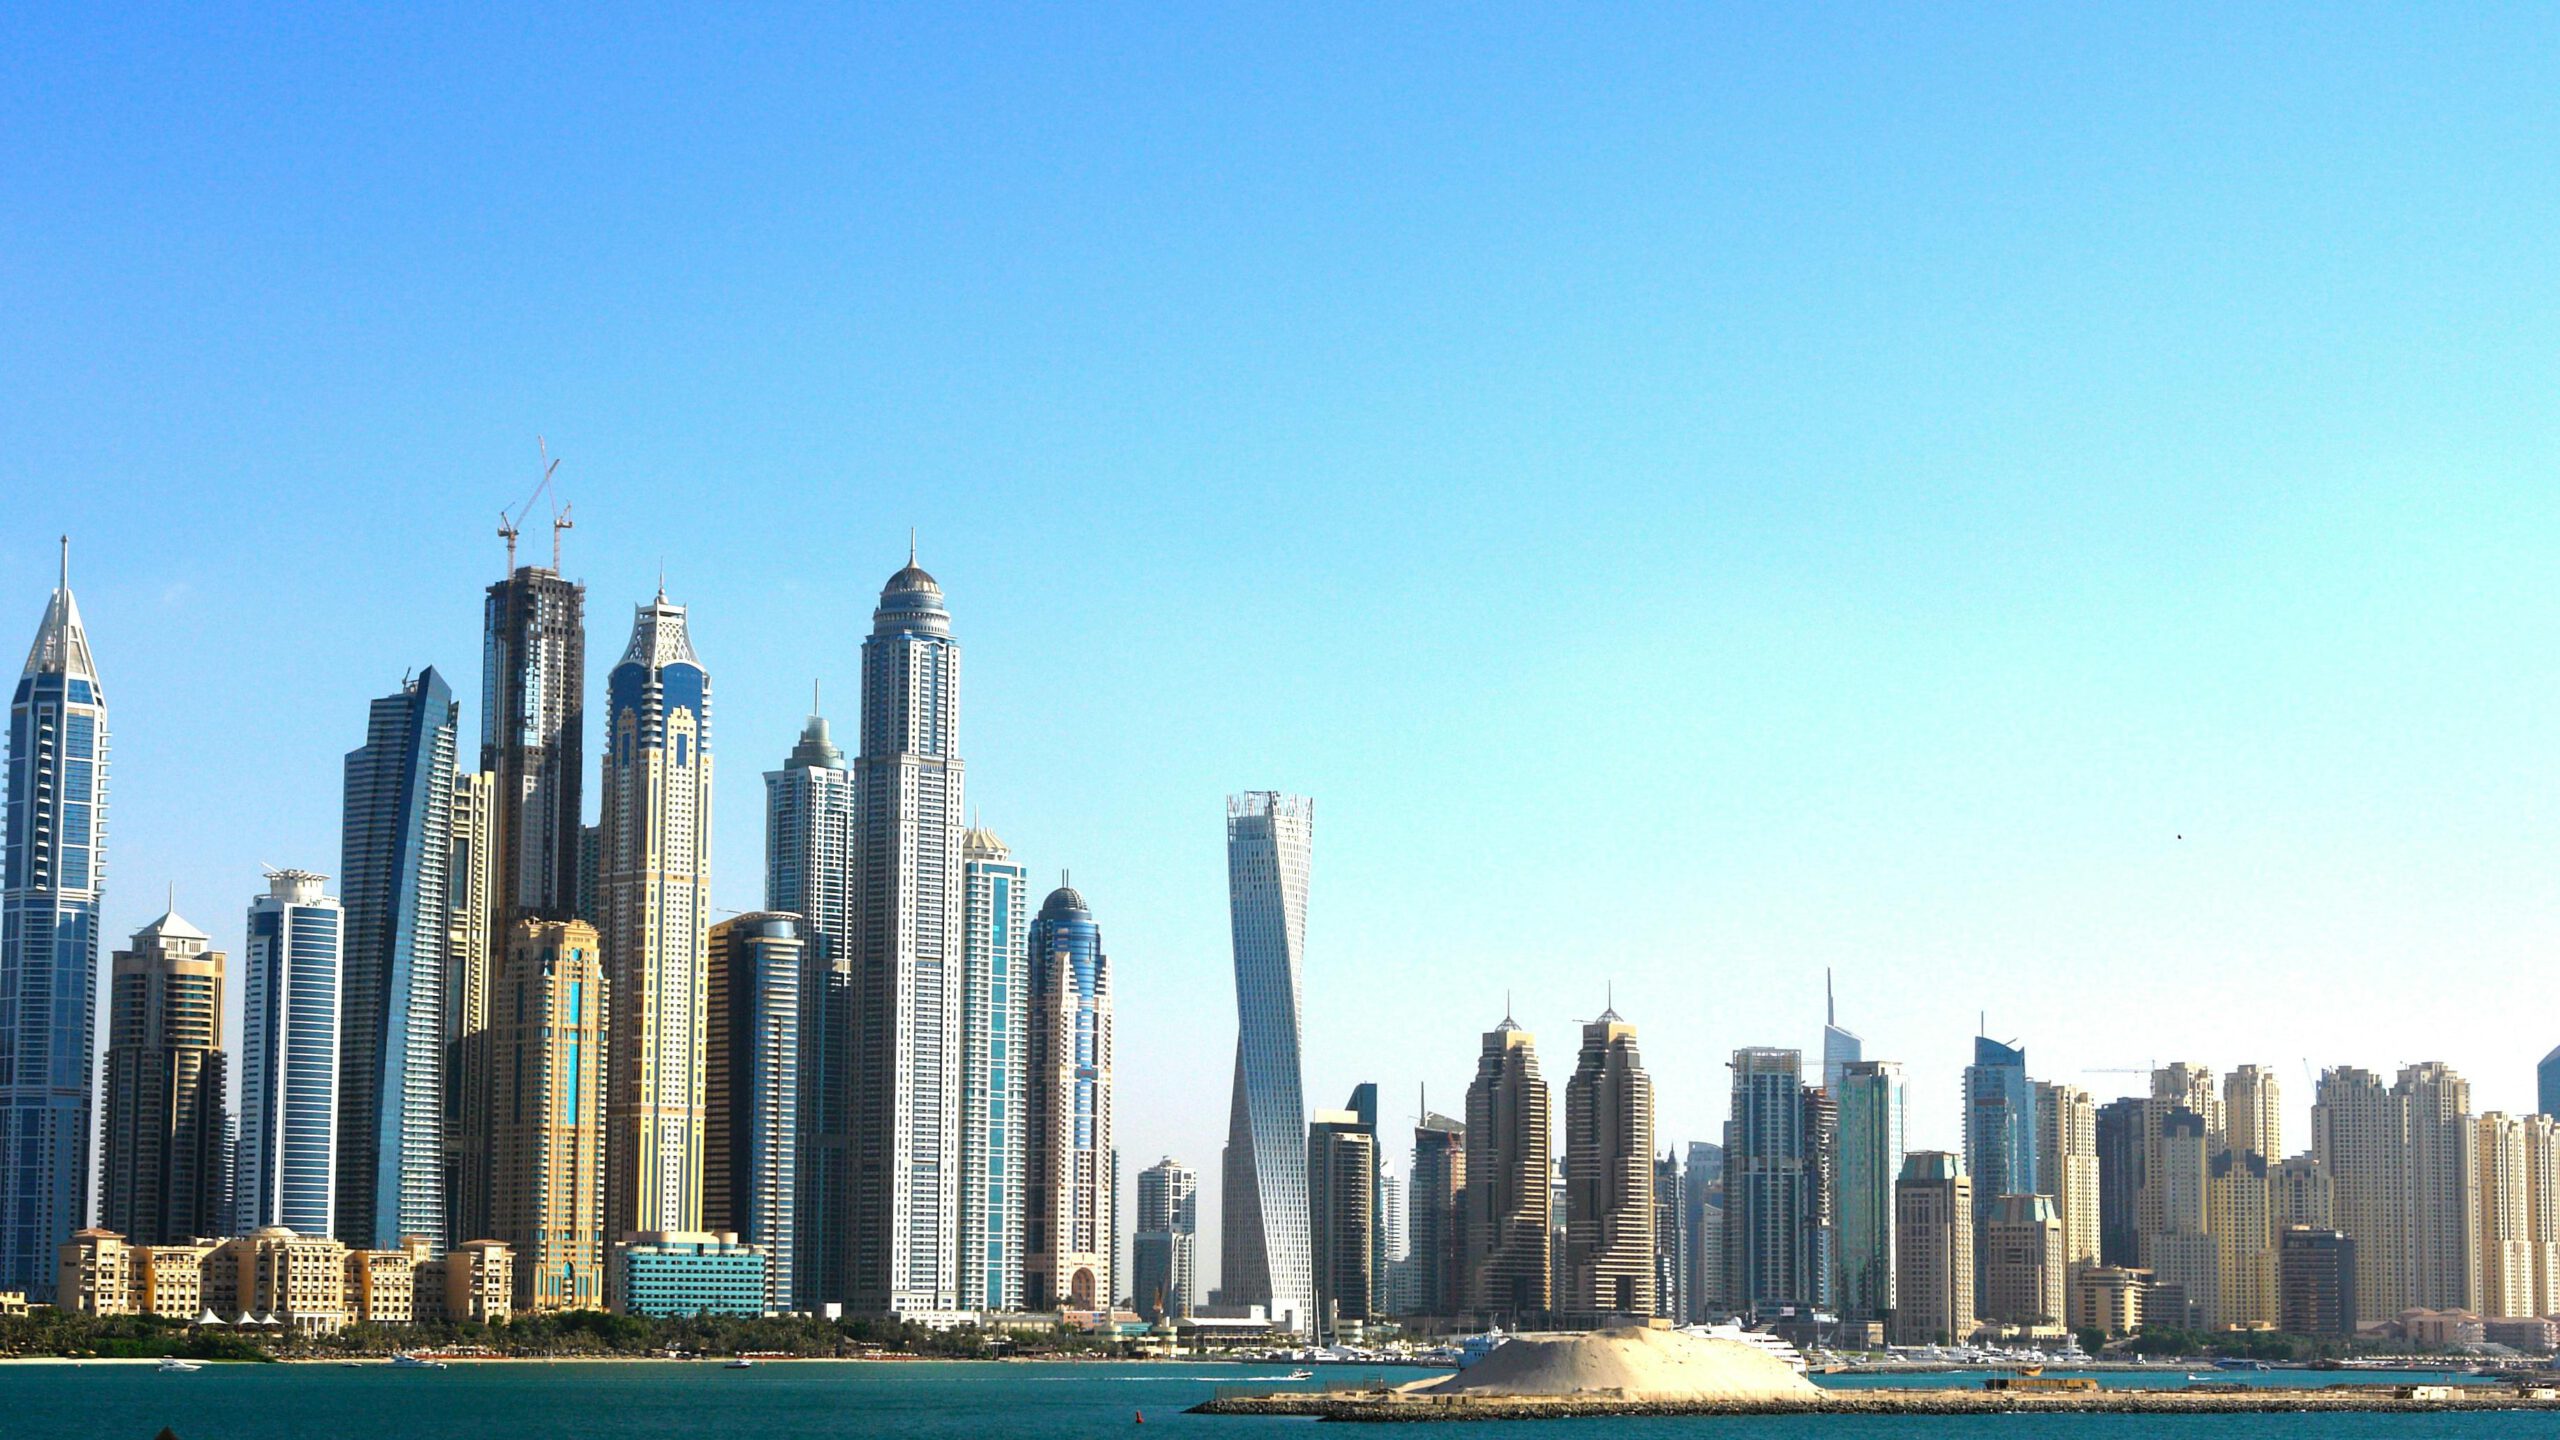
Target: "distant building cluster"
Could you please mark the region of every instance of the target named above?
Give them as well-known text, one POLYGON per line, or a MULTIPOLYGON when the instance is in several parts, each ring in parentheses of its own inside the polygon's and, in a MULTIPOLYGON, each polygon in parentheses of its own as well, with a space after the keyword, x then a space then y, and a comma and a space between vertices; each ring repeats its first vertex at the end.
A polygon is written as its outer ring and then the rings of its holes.
POLYGON ((1559 1106, 1532 1035, 1507 1016, 1483 1036, 1457 1115, 1418 1106, 1409 1151, 1391 1155, 1376 1084, 1357 1084, 1339 1109, 1308 1107, 1303 998, 1315 804, 1259 790, 1228 798, 1225 830, 1236 1019, 1215 1290, 1197 1245, 1201 1175, 1169 1156, 1139 1172, 1124 1215, 1115 1122, 1115 976, 1096 909, 1065 879, 1043 898, 995 832, 964 820, 959 648, 939 583, 910 560, 886 582, 861 649, 860 729, 849 757, 815 712, 765 783, 764 909, 715 921, 710 902, 714 687, 679 604, 647 600, 598 697, 585 691, 584 587, 512 556, 486 594, 478 754, 466 762, 461 704, 433 667, 372 702, 345 772, 336 876, 278 868, 248 903, 240 970, 171 905, 110 958, 102 1056, 95 1010, 109 789, 108 703, 64 566, 11 704, 0 895, 0 1293, 80 1311, 295 1331, 570 1310, 883 1315, 942 1325, 1032 1311, 1075 1325, 1357 1343, 1383 1321, 1520 1328, 1738 1319, 1834 1344, 1932 1346, 2155 1327, 2551 1347, 2560 1279, 2560 1051, 2541 1068, 2541 1114, 2473 1113, 2468 1083, 2441 1063, 2319 1075, 2308 1147, 2287 1153, 2275 1073, 2173 1062, 2120 1100, 2032 1077, 2024 1048, 1979 1035, 1961 1085, 1957 1151, 1908 1149, 1904 1073, 1827 1013, 1819 1057, 1773 1046, 1732 1052, 1725 1123, 1713 1142, 1665 1143, 1635 1027, 1610 1005, 1582 1028, 1559 1106), (599 822, 583 823, 591 752, 599 822), (235 979, 242 1033, 224 1031, 235 979))

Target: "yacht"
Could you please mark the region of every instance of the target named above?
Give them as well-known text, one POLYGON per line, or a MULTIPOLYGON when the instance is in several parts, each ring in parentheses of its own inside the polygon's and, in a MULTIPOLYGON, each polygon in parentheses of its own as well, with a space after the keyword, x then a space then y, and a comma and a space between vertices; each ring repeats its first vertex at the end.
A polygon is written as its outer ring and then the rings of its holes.
POLYGON ((754 1363, 751 1358, 744 1356, 738 1356, 727 1361, 722 1368, 736 1370, 752 1368, 754 1363))
POLYGON ((163 1356, 157 1366, 157 1373, 194 1373, 204 1368, 203 1363, 174 1356, 163 1356))
POLYGON ((391 1357, 389 1363, 393 1368, 430 1369, 442 1370, 448 1368, 444 1362, 425 1358, 404 1352, 395 1352, 391 1357))
POLYGON ((1507 1342, 1510 1336, 1497 1324, 1482 1334, 1464 1337, 1459 1342, 1457 1364, 1461 1369, 1471 1366, 1482 1359, 1494 1349, 1507 1342))
POLYGON ((1737 1323, 1728 1321, 1714 1325, 1685 1327, 1687 1333, 1746 1344, 1784 1363, 1799 1376, 1807 1373, 1808 1367, 1805 1357, 1794 1345, 1770 1333, 1745 1329, 1737 1323))

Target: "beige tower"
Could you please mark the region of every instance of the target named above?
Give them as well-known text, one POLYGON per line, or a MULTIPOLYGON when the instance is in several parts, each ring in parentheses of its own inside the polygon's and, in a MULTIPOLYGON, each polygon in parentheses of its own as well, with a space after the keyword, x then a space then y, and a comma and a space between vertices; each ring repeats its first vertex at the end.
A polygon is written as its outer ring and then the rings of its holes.
POLYGON ((2146 1237, 2146 1253, 2155 1277, 2157 1307, 2151 1314, 2162 1323, 2185 1328, 2211 1328, 2220 1305, 2219 1252, 2208 1227, 2211 1160, 2205 1119, 2192 1111, 2181 1109, 2169 1112, 2158 1126, 2157 1164, 2147 1174, 2148 1187, 2158 1199, 2160 1229, 2146 1237))
POLYGON ((2152 1091, 2143 1110, 2143 1182, 2136 1195, 2137 1229, 2144 1264, 2150 1264, 2151 1237, 2166 1232, 2165 1193, 2161 1186, 2163 1129, 2169 1117, 2180 1111, 2192 1112, 2201 1122, 2209 1153, 2218 1144, 2224 1127, 2222 1100, 2210 1067, 2190 1062, 2177 1062, 2153 1070, 2152 1091))
POLYGON ((1316 1110, 1309 1118, 1308 1182, 1312 1264, 1318 1342, 1332 1344, 1360 1337, 1378 1309, 1372 1283, 1378 1162, 1376 1138, 1351 1110, 1316 1110))
POLYGON ((608 986, 606 1025, 604 1237, 609 1247, 630 1234, 702 1231, 706 1115, 709 882, 712 800, 709 679, 690 644, 685 611, 661 594, 637 608, 631 641, 608 677, 598 845, 600 920, 608 986))
POLYGON ((2072 1271, 2098 1262, 2100 1243, 2099 1165, 2096 1144, 2096 1109, 2091 1095, 2080 1087, 2042 1081, 2037 1085, 2038 1175, 2041 1188, 2053 1198, 2061 1229, 2065 1270, 2072 1271))
POLYGON ((2269 1175, 2272 1193, 2270 1204, 2273 1228, 2278 1234, 2291 1225, 2323 1230, 2335 1229, 2334 1182, 2316 1155, 2306 1152, 2272 1164, 2269 1175))
POLYGON ((447 1247, 489 1236, 490 1096, 489 1003, 499 956, 490 925, 497 904, 496 777, 490 772, 458 774, 450 814, 449 860, 450 914, 445 973, 445 1105, 444 1172, 447 1247))
POLYGON ((172 909, 133 936, 132 949, 113 953, 101 1139, 100 1206, 102 1226, 138 1247, 181 1244, 197 1236, 221 1235, 230 1222, 227 1062, 223 1032, 225 955, 172 909))
POLYGON ((2403 1103, 2407 1120, 2407 1204, 2410 1304, 2433 1310, 2479 1310, 2478 1162, 2468 1083, 2444 1064, 2431 1062, 2403 1068, 2393 1089, 2403 1103))
POLYGON ((2560 1312, 2560 1120, 2539 1113, 2519 1117, 2527 1182, 2527 1218, 2528 1252, 2533 1274, 2533 1305, 2528 1314, 2547 1316, 2560 1312))
POLYGON ((1550 1228, 1553 1195, 1549 1089, 1539 1073, 1533 1036, 1507 1018, 1484 1037, 1477 1073, 1468 1091, 1466 1125, 1466 1201, 1462 1227, 1467 1251, 1467 1309, 1480 1313, 1522 1319, 1552 1310, 1550 1228))
POLYGON ((1972 1189, 1958 1156, 1947 1152, 1927 1151, 1908 1153, 1895 1187, 1897 1306, 1893 1324, 1895 1342, 1907 1345, 1962 1344, 1977 1328, 1974 1291, 1975 1271, 1972 1189))
POLYGON ((2271 1189, 2267 1162, 2261 1153, 2226 1148, 2213 1157, 2208 1188, 2208 1229, 2214 1239, 2218 1285, 2213 1322, 2219 1326, 2272 1327, 2277 1321, 2278 1281, 2275 1233, 2271 1224, 2271 1189))
POLYGON ((2216 1148, 2264 1156, 2271 1164, 2284 1154, 2281 1139, 2281 1100, 2279 1083, 2273 1072, 2255 1065, 2241 1065, 2225 1078, 2223 1136, 2216 1148))
POLYGON ((1583 1027, 1582 1044, 1566 1098, 1565 1311, 1580 1314, 1609 1313, 1648 1318, 1656 1309, 1654 1178, 1654 1099, 1651 1079, 1641 1064, 1635 1029, 1611 1009, 1583 1027))
POLYGON ((2407 1118, 2405 1102, 2371 1072, 2349 1066, 2322 1072, 2313 1109, 2313 1154, 2332 1182, 2335 1227, 2356 1238, 2354 1262, 2358 1311, 2376 1317, 2395 1315, 2410 1304, 2406 1258, 2406 1182, 2407 1118))
POLYGON ((517 1311, 600 1308, 604 1303, 600 1197, 603 974, 596 931, 586 923, 526 920, 515 925, 492 999, 492 1230, 513 1252, 517 1311))
POLYGON ((2531 1218, 2531 1184, 2525 1128, 2516 1117, 2492 1111, 2477 1118, 2475 1195, 2480 1277, 2478 1290, 2480 1313, 2494 1318, 2542 1315, 2537 1299, 2531 1218))
POLYGON ((1998 1198, 1983 1223, 1985 1293, 1981 1308, 1985 1320, 2030 1329, 2054 1329, 2066 1324, 2066 1262, 2063 1227, 2053 1198, 2043 1195, 2007 1195, 1998 1198))

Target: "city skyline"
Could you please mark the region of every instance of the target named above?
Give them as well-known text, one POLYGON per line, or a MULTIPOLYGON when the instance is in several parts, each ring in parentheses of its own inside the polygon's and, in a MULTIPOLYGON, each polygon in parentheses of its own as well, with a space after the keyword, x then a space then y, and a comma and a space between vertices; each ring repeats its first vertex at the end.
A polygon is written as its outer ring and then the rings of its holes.
POLYGON ((2541 16, 2516 12, 1978 15, 1636 6, 1599 18, 1552 13, 838 12, 756 27, 689 15, 24 15, 12 48, 45 82, 0 97, 23 157, 0 177, 15 384, 0 400, 0 636, 24 645, 64 534, 115 723, 100 954, 174 903, 228 956, 233 1038, 261 866, 340 871, 344 753, 402 671, 434 664, 457 694, 464 770, 484 713, 482 593, 515 582, 491 512, 521 513, 520 568, 583 588, 581 810, 600 801, 603 680, 662 572, 720 681, 710 914, 762 909, 756 775, 788 754, 817 681, 849 751, 865 623, 912 527, 969 649, 968 808, 1042 881, 1069 867, 1112 931, 1123 1159, 1174 1155, 1203 1175, 1200 1268, 1216 1282, 1227 1034, 1184 1038, 1233 999, 1217 804, 1249 786, 1314 797, 1327 821, 1307 937, 1304 1094, 1319 1105, 1373 1080, 1396 1134, 1420 1084, 1449 1111, 1506 991, 1551 1069, 1606 982, 1644 1038, 1666 1148, 1718 1135, 1736 1049, 1820 1050, 1825 969, 1864 1054, 1904 1066, 1911 1147, 1963 1151, 1953 1099, 1979 1029, 2103 1105, 2170 1060, 2265 1067, 2299 1138, 2324 1069, 2450 1064, 2481 1111, 2525 1111, 2554 1027, 2483 997, 2548 962, 2554 669, 2560 201, 2546 182, 2555 67, 2541 16), (566 529, 543 533, 544 441, 566 529))

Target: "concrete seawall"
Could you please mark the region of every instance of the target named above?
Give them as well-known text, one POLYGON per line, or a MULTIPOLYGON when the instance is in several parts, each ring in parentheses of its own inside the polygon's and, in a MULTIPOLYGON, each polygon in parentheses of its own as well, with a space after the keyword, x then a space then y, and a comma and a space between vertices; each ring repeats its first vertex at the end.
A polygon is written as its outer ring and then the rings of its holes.
POLYGON ((1219 1397, 1192 1408, 1192 1413, 1299 1417, 1352 1422, 1409 1422, 1626 1417, 1758 1416, 1804 1414, 1871 1415, 1951 1415, 2040 1413, 2193 1414, 2345 1412, 2426 1413, 2521 1410, 2560 1412, 2560 1399, 2533 1398, 2509 1387, 2464 1387, 2458 1398, 2412 1397, 2404 1387, 2342 1385, 2317 1389, 2173 1390, 2119 1389, 2058 1393, 1886 1388, 1832 1391, 1815 1400, 1704 1402, 1618 1399, 1602 1396, 1421 1396, 1385 1390, 1289 1392, 1219 1397))

